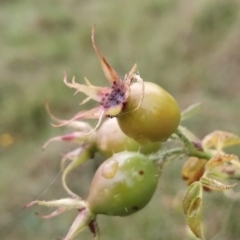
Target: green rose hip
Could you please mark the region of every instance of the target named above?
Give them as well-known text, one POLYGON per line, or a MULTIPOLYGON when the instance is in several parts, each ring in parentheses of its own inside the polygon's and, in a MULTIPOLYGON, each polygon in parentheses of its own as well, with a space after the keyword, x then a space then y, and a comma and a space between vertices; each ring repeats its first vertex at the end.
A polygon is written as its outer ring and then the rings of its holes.
POLYGON ((134 213, 145 207, 151 199, 157 187, 159 176, 159 172, 154 162, 148 159, 148 157, 140 153, 134 152, 129 152, 125 151, 116 154, 102 163, 96 172, 93 178, 89 194, 86 200, 82 200, 80 197, 72 198, 66 198, 50 201, 41 201, 37 200, 31 202, 24 207, 27 208, 35 204, 51 207, 57 207, 58 209, 47 215, 39 215, 45 218, 51 218, 68 210, 77 209, 78 213, 69 230, 66 236, 63 240, 71 240, 87 227, 91 230, 95 237, 94 239, 99 239, 99 233, 96 218, 98 214, 113 216, 126 216, 134 213))
POLYGON ((122 131, 127 135, 132 138, 141 143, 161 141, 165 141, 174 133, 178 126, 180 121, 180 111, 177 103, 173 97, 166 91, 158 85, 154 83, 148 82, 144 82, 145 88, 144 93, 144 97, 139 108, 138 106, 139 102, 142 96, 142 83, 133 83, 130 87, 131 93, 121 113, 117 117, 119 125, 122 131))
POLYGON ((162 143, 158 142, 151 142, 144 144, 143 145, 133 139, 129 137, 123 133, 119 126, 116 118, 109 118, 101 125, 96 134, 96 145, 99 152, 105 157, 109 157, 113 155, 115 153, 121 152, 125 150, 130 151, 138 151, 144 154, 149 154, 157 152, 160 148, 162 143))
POLYGON ((95 214, 100 214, 116 216, 126 216, 136 212, 144 207, 151 199, 156 189, 159 177, 159 173, 155 164, 144 155, 136 152, 122 152, 112 156, 101 165, 96 172, 92 182, 89 195, 87 199, 92 212, 95 214))

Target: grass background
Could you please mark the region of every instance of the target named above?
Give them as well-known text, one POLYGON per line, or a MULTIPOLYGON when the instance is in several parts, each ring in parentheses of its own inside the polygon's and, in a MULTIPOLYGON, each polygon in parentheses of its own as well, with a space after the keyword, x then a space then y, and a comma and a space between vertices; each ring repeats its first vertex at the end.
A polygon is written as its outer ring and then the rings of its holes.
MULTIPOLYGON (((73 97, 73 92, 62 83, 63 71, 67 71, 69 77, 75 75, 78 82, 82 82, 85 75, 95 84, 104 86, 107 82, 101 70, 100 65, 91 45, 90 36, 91 27, 96 24, 96 40, 99 47, 116 71, 122 76, 129 71, 136 61, 143 80, 156 82, 174 95, 182 109, 200 100, 203 104, 198 114, 185 124, 200 137, 216 129, 220 129, 240 134, 240 2, 236 0, 144 0, 140 1, 76 0, 43 0, 39 1, 23 0, 0 0, 0 164, 0 239, 14 240, 19 239, 30 240, 56 239, 65 235, 77 212, 72 211, 50 220, 42 220, 35 216, 34 212, 48 212, 49 209, 37 207, 21 210, 25 204, 37 198, 48 200, 67 196, 62 189, 59 173, 60 154, 74 148, 74 146, 58 143, 52 144, 45 152, 41 151, 41 145, 49 138, 68 131, 63 128, 52 128, 43 104, 48 100, 55 115, 67 119, 79 110, 79 102, 84 98, 79 94, 73 97)), ((180 171, 183 161, 176 161, 166 167, 154 198, 146 208, 132 216, 125 218, 98 216, 103 239, 151 240, 196 239, 188 232, 181 207, 181 200, 186 188, 180 177, 180 171)), ((221 192, 205 193, 204 206, 204 218, 203 222, 207 240, 239 239, 240 233, 239 226, 240 202, 227 199, 221 192)), ((72 187, 83 196, 87 195, 90 181, 99 162, 91 160, 71 175, 72 187)), ((91 233, 85 231, 75 239, 92 239, 91 233)), ((239 154, 239 148, 234 148, 231 152, 239 154)))

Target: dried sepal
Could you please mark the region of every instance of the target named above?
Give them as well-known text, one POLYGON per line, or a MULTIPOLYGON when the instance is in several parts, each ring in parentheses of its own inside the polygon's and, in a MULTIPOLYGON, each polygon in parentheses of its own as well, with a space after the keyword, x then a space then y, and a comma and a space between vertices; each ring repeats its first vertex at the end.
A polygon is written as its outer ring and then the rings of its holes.
POLYGON ((62 166, 63 170, 62 177, 62 183, 64 188, 69 195, 74 198, 77 198, 82 199, 68 187, 66 180, 67 175, 74 169, 79 166, 90 158, 92 154, 91 151, 91 145, 87 144, 84 144, 79 148, 67 154, 62 160, 67 158, 71 157, 71 160, 66 167, 65 165, 64 167, 66 159, 64 162, 64 166, 62 162, 62 166))
POLYGON ((218 167, 226 163, 228 163, 234 160, 234 161, 238 161, 238 157, 236 155, 230 154, 217 154, 208 161, 205 166, 206 174, 210 171, 217 167, 218 167))
MULTIPOLYGON (((50 139, 43 145, 42 149, 45 149, 50 143, 55 141, 72 142, 80 144, 85 143, 93 143, 95 139, 95 134, 92 134, 94 130, 92 128, 87 122, 72 120, 74 121, 64 120, 60 119, 54 116, 50 110, 48 103, 46 103, 46 109, 51 119, 58 123, 56 126, 63 125, 64 125, 68 126, 77 130, 78 131, 67 134, 59 136, 54 137, 50 139), (92 135, 90 136, 89 136, 90 134, 92 135)), ((55 126, 56 125, 52 124, 53 125, 55 126)))
MULTIPOLYGON (((76 89, 76 92, 74 94, 81 92, 87 95, 90 101, 90 99, 92 99, 98 102, 101 102, 103 97, 106 95, 104 94, 110 94, 110 89, 106 87, 101 87, 93 86, 88 80, 86 85, 77 83, 75 81, 75 77, 72 78, 72 82, 68 82, 66 73, 64 73, 64 80, 63 80, 66 86, 70 87, 68 88, 72 88, 76 89)), ((86 83, 86 79, 85 77, 85 81, 86 83)))
MULTIPOLYGON (((71 226, 66 236, 63 240, 71 240, 75 237, 81 232, 88 226, 92 223, 91 222, 95 220, 95 216, 92 213, 89 208, 84 208, 86 209, 81 209, 78 214, 71 226)), ((98 239, 99 234, 96 224, 95 226, 93 225, 94 228, 96 225, 96 228, 94 234, 94 239, 98 239)), ((93 232, 92 229, 91 231, 93 232)))
POLYGON ((80 121, 73 121, 69 122, 69 120, 66 120, 60 119, 53 115, 49 107, 48 101, 47 103, 46 101, 45 107, 48 114, 52 120, 59 124, 62 124, 72 128, 78 131, 84 132, 88 132, 92 130, 92 128, 90 124, 86 122, 80 121))
POLYGON ((61 160, 61 170, 63 171, 65 167, 77 158, 81 152, 82 150, 82 146, 79 147, 65 154, 63 154, 63 156, 61 160))
POLYGON ((59 136, 54 137, 50 139, 43 145, 42 149, 45 150, 48 145, 52 142, 59 141, 67 142, 71 142, 80 144, 90 139, 86 136, 87 135, 80 132, 74 132, 72 133, 71 133, 59 136))
POLYGON ((94 235, 94 239, 98 239, 99 233, 98 234, 97 224, 93 225, 92 222, 95 221, 95 216, 91 211, 91 210, 88 205, 88 203, 82 200, 69 198, 64 198, 66 199, 62 199, 51 201, 38 201, 40 200, 33 201, 27 204, 24 208, 28 208, 35 204, 36 204, 49 207, 57 207, 57 210, 47 215, 43 215, 37 214, 39 216, 43 218, 48 219, 58 215, 68 210, 75 209, 79 211, 78 215, 77 216, 71 226, 66 236, 63 240, 69 240, 73 239, 73 238, 87 227, 89 227, 92 233, 93 231, 94 235))
POLYGON ((196 157, 190 157, 184 164, 182 168, 181 174, 183 179, 187 185, 189 185, 194 182, 199 180, 202 176, 204 174, 205 166, 206 162, 207 164, 207 160, 205 159, 200 159, 196 157))
POLYGON ((203 185, 204 186, 210 189, 215 190, 222 191, 230 189, 236 186, 237 184, 238 183, 230 184, 231 185, 224 184, 215 179, 207 177, 202 177, 201 180, 200 180, 203 185))
MULTIPOLYGON (((100 106, 101 107, 96 107, 92 109, 88 110, 81 111, 74 116, 74 117, 67 121, 65 121, 59 124, 50 124, 55 127, 59 127, 68 125, 77 120, 81 118, 82 119, 98 119, 104 114, 105 110, 100 106)), ((92 133, 92 130, 91 131, 92 133)))
POLYGON ((46 219, 48 219, 54 217, 64 212, 65 210, 66 212, 66 208, 63 206, 60 207, 56 210, 53 212, 49 214, 44 215, 37 213, 35 214, 41 218, 46 219))
POLYGON ((75 209, 81 209, 86 207, 86 202, 85 202, 81 200, 69 198, 64 198, 62 199, 50 201, 44 201, 36 200, 31 202, 24 206, 24 208, 28 208, 36 204, 39 205, 49 207, 57 207, 63 209, 62 211, 61 209, 61 213, 68 210, 75 209))
POLYGON ((93 47, 100 61, 102 69, 104 73, 110 84, 110 87, 98 87, 91 84, 89 80, 85 77, 85 84, 76 83, 74 76, 71 82, 68 83, 66 73, 64 73, 64 82, 67 86, 76 90, 75 93, 82 92, 88 96, 80 103, 81 105, 87 102, 92 99, 98 102, 100 105, 90 110, 85 111, 81 111, 68 121, 63 120, 59 121, 57 125, 52 124, 53 126, 58 127, 73 124, 76 120, 81 119, 98 119, 97 125, 86 134, 89 134, 96 130, 101 123, 104 117, 115 117, 121 114, 123 108, 126 103, 128 98, 130 94, 130 87, 133 81, 138 81, 142 82, 142 95, 138 105, 134 111, 139 108, 142 102, 144 95, 144 85, 143 81, 140 76, 136 73, 137 65, 135 64, 128 74, 126 74, 123 80, 119 78, 115 70, 111 67, 97 47, 95 41, 95 25, 92 29, 91 38, 93 47))
POLYGON ((208 149, 212 148, 217 150, 220 151, 224 148, 235 145, 239 145, 240 143, 240 137, 232 133, 224 131, 217 130, 213 132, 204 137, 204 138, 202 141, 203 147, 208 149))
POLYGON ((81 103, 78 104, 81 105, 82 105, 86 103, 92 99, 89 97, 85 98, 81 103))
POLYGON ((93 47, 96 53, 99 58, 102 68, 103 71, 106 77, 109 81, 111 85, 113 85, 115 81, 117 84, 121 84, 121 82, 116 72, 115 71, 106 60, 98 49, 95 43, 95 24, 92 29, 91 38, 93 47))

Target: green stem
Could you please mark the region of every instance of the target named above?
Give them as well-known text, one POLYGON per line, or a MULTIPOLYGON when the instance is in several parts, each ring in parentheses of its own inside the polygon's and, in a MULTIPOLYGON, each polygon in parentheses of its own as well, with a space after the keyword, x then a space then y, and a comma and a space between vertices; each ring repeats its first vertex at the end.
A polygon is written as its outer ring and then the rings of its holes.
POLYGON ((203 158, 208 160, 212 158, 212 155, 210 153, 203 151, 205 150, 200 150, 196 148, 194 144, 181 132, 180 128, 178 128, 176 132, 176 134, 183 143, 184 145, 185 151, 184 151, 188 156, 192 156, 200 158, 203 158))
POLYGON ((194 149, 190 149, 188 153, 189 157, 190 156, 201 158, 208 160, 210 160, 212 157, 212 155, 203 151, 201 151, 194 149))
POLYGON ((199 149, 195 146, 193 142, 192 142, 184 135, 180 129, 179 127, 176 132, 176 134, 180 140, 181 140, 184 145, 183 147, 179 147, 171 149, 165 151, 161 150, 157 153, 150 156, 149 157, 152 161, 157 162, 160 164, 160 168, 162 168, 163 164, 169 159, 169 157, 184 155, 187 156, 191 156, 199 158, 207 159, 208 160, 212 158, 212 155, 209 153, 201 149, 199 149))
POLYGON ((170 160, 170 157, 177 156, 185 154, 184 149, 182 148, 174 148, 169 150, 163 151, 161 150, 157 153, 149 157, 152 161, 157 162, 159 172, 161 175, 161 172, 165 163, 169 160, 170 160))
POLYGON ((176 133, 176 134, 183 143, 186 148, 189 149, 195 148, 195 147, 191 141, 189 141, 189 139, 184 135, 180 129, 181 128, 178 128, 175 133, 176 133))
POLYGON ((167 158, 175 155, 180 155, 185 153, 183 148, 172 148, 174 149, 167 150, 165 151, 161 150, 158 152, 148 157, 151 159, 151 160, 155 162, 162 161, 166 160, 167 158))

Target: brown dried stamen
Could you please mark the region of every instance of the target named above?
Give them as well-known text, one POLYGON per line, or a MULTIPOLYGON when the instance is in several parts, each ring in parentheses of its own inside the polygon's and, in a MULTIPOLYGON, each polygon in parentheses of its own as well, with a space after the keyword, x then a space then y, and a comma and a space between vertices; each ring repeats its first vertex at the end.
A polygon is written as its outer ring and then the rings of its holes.
POLYGON ((100 104, 106 109, 119 105, 124 104, 126 101, 125 93, 125 89, 123 85, 118 83, 114 81, 113 84, 112 89, 110 93, 106 93, 102 100, 100 104))

